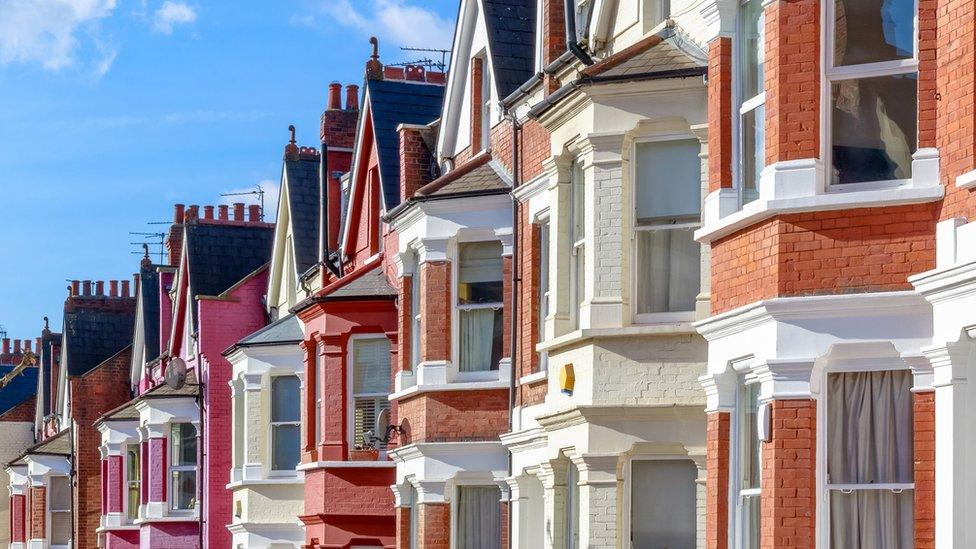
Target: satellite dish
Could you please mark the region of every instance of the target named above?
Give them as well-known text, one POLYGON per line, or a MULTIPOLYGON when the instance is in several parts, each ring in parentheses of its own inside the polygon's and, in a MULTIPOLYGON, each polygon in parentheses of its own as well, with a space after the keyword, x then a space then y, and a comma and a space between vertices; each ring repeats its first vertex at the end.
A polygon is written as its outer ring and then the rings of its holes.
POLYGON ((374 429, 374 433, 384 437, 383 442, 388 442, 389 417, 390 413, 389 409, 385 408, 380 411, 375 420, 374 429))
POLYGON ((178 390, 184 387, 186 382, 187 370, 187 365, 183 359, 176 357, 169 362, 164 373, 164 381, 168 387, 174 390, 178 390))

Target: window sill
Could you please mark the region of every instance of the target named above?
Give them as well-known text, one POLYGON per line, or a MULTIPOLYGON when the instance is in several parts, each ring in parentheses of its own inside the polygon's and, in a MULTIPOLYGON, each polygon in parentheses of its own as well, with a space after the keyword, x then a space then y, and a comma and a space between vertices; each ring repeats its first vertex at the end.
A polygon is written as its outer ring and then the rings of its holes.
POLYGON ((523 376, 518 379, 518 383, 521 385, 526 385, 534 383, 539 381, 546 380, 548 376, 548 370, 542 370, 541 371, 530 374, 523 376))
POLYGON ((295 475, 265 478, 261 479, 239 480, 228 483, 225 488, 229 490, 251 487, 251 486, 298 485, 304 484, 304 478, 296 473, 295 475))
MULTIPOLYGON (((940 200, 944 195, 944 189, 939 181, 938 151, 934 149, 921 149, 915 153, 913 163, 913 179, 901 184, 857 184, 846 188, 837 186, 827 189, 821 162, 815 158, 780 162, 763 169, 761 186, 762 190, 759 198, 739 208, 737 191, 733 189, 720 189, 711 193, 706 197, 703 215, 703 227, 695 232, 695 239, 702 243, 708 243, 731 234, 756 223, 781 214, 918 204, 940 200)), ((974 174, 972 185, 976 186, 976 174, 974 174)))
POLYGON ((396 468, 396 463, 392 461, 317 461, 300 464, 296 469, 299 471, 308 471, 320 469, 347 469, 368 468, 372 469, 383 468, 396 468))
POLYGON ((460 391, 503 389, 509 388, 509 382, 506 380, 496 381, 459 381, 440 384, 420 384, 409 387, 391 394, 388 398, 391 402, 414 395, 427 392, 460 391))
POLYGON ((540 343, 536 345, 536 350, 551 353, 565 347, 577 345, 592 339, 603 339, 625 337, 656 336, 685 335, 693 335, 697 333, 693 326, 693 321, 687 321, 653 324, 634 325, 618 328, 579 329, 540 343))

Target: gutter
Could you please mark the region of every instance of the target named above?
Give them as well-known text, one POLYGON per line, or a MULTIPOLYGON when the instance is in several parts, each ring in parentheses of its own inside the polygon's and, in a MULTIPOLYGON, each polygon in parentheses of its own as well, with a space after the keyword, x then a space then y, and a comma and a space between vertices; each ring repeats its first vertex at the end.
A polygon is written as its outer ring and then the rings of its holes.
POLYGON ((594 61, 583 49, 577 40, 576 16, 576 1, 572 0, 564 0, 564 12, 567 48, 570 52, 586 66, 593 65, 594 61))
POLYGON ((536 73, 528 80, 501 101, 502 107, 506 111, 513 105, 531 93, 544 79, 545 75, 554 75, 570 64, 576 57, 572 51, 568 50, 551 62, 539 72, 536 73))
POLYGON ((406 210, 415 204, 420 203, 434 201, 465 198, 501 195, 510 193, 511 189, 492 189, 490 190, 469 191, 444 195, 422 196, 415 196, 403 202, 383 216, 383 221, 390 223, 406 210))

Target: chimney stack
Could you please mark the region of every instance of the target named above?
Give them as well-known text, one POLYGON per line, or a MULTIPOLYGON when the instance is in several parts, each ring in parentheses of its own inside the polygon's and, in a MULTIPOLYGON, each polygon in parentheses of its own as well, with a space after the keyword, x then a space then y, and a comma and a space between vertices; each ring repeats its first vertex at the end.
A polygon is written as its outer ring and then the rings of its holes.
POLYGON ((255 204, 248 206, 248 216, 250 222, 259 222, 261 217, 261 207, 255 204))
POLYGON ((92 282, 89 280, 84 280, 82 283, 83 291, 83 295, 86 296, 91 296, 92 294, 92 282))
POLYGON ((76 297, 80 295, 80 288, 81 282, 78 280, 72 280, 71 283, 71 296, 76 297))
POLYGON ((121 297, 131 297, 130 288, 130 282, 127 280, 121 280, 121 297))
POLYGON ((2 353, 5 354, 10 354, 10 338, 3 338, 2 341, 2 353))
POLYGON ((187 221, 194 220, 198 219, 199 215, 199 205, 190 205, 186 212, 186 217, 187 221))
POLYGON ((358 99, 358 91, 359 89, 358 85, 352 84, 346 86, 346 110, 359 110, 358 99))
POLYGON ((366 78, 372 80, 382 80, 383 78, 384 69, 383 64, 379 61, 378 44, 378 39, 375 37, 371 37, 369 41, 372 46, 372 55, 366 65, 366 78))
POLYGON ((95 284, 95 295, 100 297, 105 295, 104 294, 104 281, 96 281, 95 284))
POLYGON ((36 337, 35 340, 35 353, 40 354, 42 350, 42 338, 40 337, 36 337))
POLYGON ((109 297, 118 297, 119 282, 116 280, 111 280, 109 283, 109 297))
POLYGON ((25 352, 31 352, 31 348, 32 342, 28 339, 23 340, 23 344, 25 352))
POLYGON ((228 209, 229 209, 227 205, 218 205, 218 219, 224 221, 228 220, 228 209))
POLYGON ((14 349, 13 347, 13 352, 16 356, 16 354, 21 354, 21 340, 17 339, 14 339, 13 341, 14 349))
POLYGON ((179 224, 184 222, 185 216, 185 204, 175 204, 174 209, 174 223, 179 224))
POLYGON ((210 205, 206 205, 208 206, 204 206, 204 219, 209 220, 213 220, 214 218, 214 206, 210 205))
POLYGON ((234 221, 244 221, 244 215, 245 207, 244 203, 234 203, 234 221))
POLYGON ((341 110, 342 107, 340 97, 342 85, 336 81, 334 81, 329 84, 327 110, 341 110))

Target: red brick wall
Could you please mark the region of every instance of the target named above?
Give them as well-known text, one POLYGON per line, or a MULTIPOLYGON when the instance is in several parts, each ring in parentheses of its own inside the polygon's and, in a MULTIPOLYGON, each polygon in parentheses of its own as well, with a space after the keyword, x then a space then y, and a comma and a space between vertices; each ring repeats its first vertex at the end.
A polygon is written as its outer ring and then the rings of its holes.
POLYGON ((396 522, 397 534, 396 549, 413 549, 410 544, 410 517, 412 511, 410 507, 397 507, 395 511, 396 513, 396 522))
POLYGON ((127 402, 130 398, 130 383, 129 372, 131 348, 128 348, 82 376, 70 379, 72 400, 71 405, 72 415, 77 424, 76 429, 77 444, 75 462, 77 472, 74 493, 74 540, 77 547, 97 547, 97 537, 95 530, 99 527, 102 507, 102 469, 99 448, 101 435, 93 424, 103 414, 127 402))
POLYGON ((494 390, 462 391, 445 391, 429 392, 399 400, 399 415, 405 432, 400 441, 402 445, 418 442, 469 441, 497 440, 500 434, 507 432, 509 415, 508 389, 496 389, 494 390))
POLYGON ((520 135, 520 182, 528 182, 543 172, 543 162, 551 156, 550 134, 539 122, 531 119, 523 123, 520 135))
POLYGON ((914 545, 915 549, 935 549, 935 392, 921 392, 913 394, 914 404, 914 457, 915 461, 914 474, 915 489, 914 494, 914 545))
MULTIPOLYGON (((541 232, 538 225, 529 223, 528 214, 522 205, 518 238, 520 259, 519 266, 520 287, 519 296, 519 330, 517 335, 519 348, 516 363, 513 368, 514 375, 521 377, 539 371, 540 367, 539 353, 535 350, 540 327, 544 320, 541 316, 539 304, 541 297, 538 284, 541 268, 540 240, 541 232)), ((518 384, 516 398, 516 406, 529 406, 540 403, 544 400, 547 387, 544 379, 527 385, 518 384)))
POLYGON ((712 251, 712 313, 717 314, 762 299, 773 297, 906 290, 913 288, 906 279, 911 275, 935 267, 935 225, 939 215, 933 205, 908 205, 904 206, 818 212, 778 216, 713 242, 712 251))
POLYGON ((761 545, 762 549, 812 549, 815 545, 816 471, 816 402, 812 400, 777 400, 772 402, 772 441, 762 444, 761 545))
POLYGON ((451 290, 451 264, 446 261, 430 261, 421 264, 420 271, 422 278, 420 288, 422 298, 421 311, 421 325, 420 352, 424 361, 445 360, 451 360, 451 311, 452 307, 451 290))
POLYGON ((451 526, 450 503, 425 503, 418 505, 418 549, 450 549, 450 536, 451 526))
POLYGON ((731 71, 733 50, 731 37, 720 37, 710 42, 708 52, 708 88, 707 92, 709 133, 708 138, 708 165, 709 191, 732 187, 732 160, 733 156, 732 137, 732 92, 733 84, 731 71))
POLYGON ((797 0, 789 2, 774 2, 765 9, 766 55, 765 65, 766 101, 766 165, 781 161, 819 157, 820 79, 820 17, 821 3, 817 0, 797 0))
POLYGON ((928 111, 932 97, 923 83, 931 67, 929 47, 936 45, 935 57, 938 65, 936 91, 941 97, 935 104, 937 118, 935 142, 940 152, 941 175, 947 192, 940 219, 946 219, 962 216, 972 218, 976 210, 976 200, 971 190, 960 190, 955 187, 956 177, 976 168, 976 114, 972 107, 976 98, 976 52, 972 46, 976 40, 975 8, 973 3, 966 0, 947 0, 938 4, 937 31, 933 30, 929 12, 933 7, 934 0, 921 0, 919 4, 920 48, 920 75, 919 89, 920 111, 920 137, 926 135, 928 111), (930 39, 933 32, 937 32, 937 39, 930 39))
POLYGON ((27 526, 26 519, 26 495, 13 495, 10 499, 10 538, 12 542, 26 542, 26 537, 27 526))
POLYGON ((30 539, 46 539, 46 488, 42 486, 32 486, 30 489, 30 539))
POLYGON ((400 166, 400 197, 402 202, 411 197, 417 190, 431 180, 431 168, 434 161, 433 154, 424 140, 420 130, 416 128, 405 127, 400 130, 399 150, 400 166))
POLYGON ((502 259, 503 294, 502 298, 503 308, 503 338, 502 357, 510 357, 511 352, 512 334, 512 309, 510 305, 513 293, 512 282, 512 277, 513 259, 511 255, 505 255, 502 259))
POLYGON ((36 396, 32 396, 0 415, 0 422, 33 422, 35 419, 36 405, 36 396))
MULTIPOLYGON (((559 57, 566 49, 565 17, 564 13, 565 5, 562 0, 542 0, 542 14, 543 20, 542 24, 543 38, 543 66, 547 65, 559 57)), ((559 83, 554 76, 546 75, 544 83, 547 95, 559 87, 559 83)))
POLYGON ((509 502, 503 501, 499 503, 501 507, 500 514, 500 526, 501 538, 500 549, 509 549, 509 540, 510 534, 508 526, 509 524, 509 502))
POLYGON ((712 412, 707 415, 706 430, 706 549, 726 549, 728 544, 728 522, 729 510, 728 506, 730 427, 730 414, 726 412, 712 412))
POLYGON ((482 93, 484 73, 484 60, 480 57, 475 57, 471 59, 470 79, 470 111, 471 115, 470 124, 471 133, 470 137, 471 151, 479 151, 483 149, 482 136, 482 128, 483 100, 482 93))
POLYGON ((399 304, 397 315, 399 336, 398 340, 399 350, 398 354, 399 360, 393 371, 412 371, 414 359, 412 355, 413 319, 412 312, 414 296, 412 295, 413 281, 413 275, 406 275, 396 280, 398 286, 399 304))

